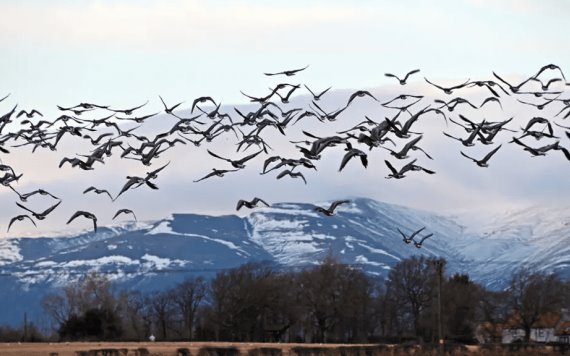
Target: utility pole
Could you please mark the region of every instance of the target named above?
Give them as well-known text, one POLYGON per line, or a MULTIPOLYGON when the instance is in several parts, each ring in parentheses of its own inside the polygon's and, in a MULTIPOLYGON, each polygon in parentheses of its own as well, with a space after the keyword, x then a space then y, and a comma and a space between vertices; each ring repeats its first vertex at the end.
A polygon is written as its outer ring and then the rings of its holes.
POLYGON ((433 262, 436 268, 437 276, 437 312, 438 318, 437 316, 438 324, 438 351, 439 355, 444 355, 444 342, 442 330, 442 306, 441 299, 443 268, 445 264, 445 260, 438 259, 433 262))

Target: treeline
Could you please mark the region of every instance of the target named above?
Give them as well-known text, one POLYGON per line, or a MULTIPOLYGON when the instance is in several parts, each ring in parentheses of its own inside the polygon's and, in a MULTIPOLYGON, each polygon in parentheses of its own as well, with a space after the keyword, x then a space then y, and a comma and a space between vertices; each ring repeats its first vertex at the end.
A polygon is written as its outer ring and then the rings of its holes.
MULTIPOLYGON (((440 325, 443 338, 462 342, 474 342, 476 326, 486 321, 492 323, 505 322, 516 313, 522 329, 528 333, 541 314, 570 305, 570 283, 552 275, 522 270, 512 276, 510 286, 506 291, 493 292, 473 282, 467 274, 445 275, 445 260, 415 257, 401 261, 391 270, 386 281, 327 257, 320 265, 295 272, 277 270, 265 263, 250 263, 234 269, 221 271, 211 281, 196 277, 189 278, 169 289, 146 294, 132 290, 117 290, 104 275, 90 274, 83 279, 45 297, 41 305, 54 323, 54 334, 43 336, 65 340, 146 340, 153 334, 158 341, 171 340, 290 342, 332 342, 353 343, 376 342, 401 342, 410 340, 437 341, 440 325), (441 326, 438 311, 441 304, 441 326)), ((34 338, 39 339, 34 327, 34 338)))

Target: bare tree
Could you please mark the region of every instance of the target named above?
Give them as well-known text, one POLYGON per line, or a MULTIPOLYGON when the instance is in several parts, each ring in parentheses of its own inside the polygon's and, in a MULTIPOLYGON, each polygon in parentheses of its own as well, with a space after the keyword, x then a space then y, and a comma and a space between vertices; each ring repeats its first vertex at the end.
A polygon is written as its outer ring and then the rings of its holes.
POLYGON ((199 277, 197 278, 187 278, 171 290, 172 298, 175 307, 179 312, 183 319, 184 328, 186 332, 186 337, 190 340, 192 340, 194 336, 194 325, 197 309, 205 296, 206 290, 206 284, 203 278, 199 277))
POLYGON ((564 300, 564 286, 558 276, 554 274, 549 275, 539 272, 532 272, 527 269, 523 269, 514 273, 510 282, 509 291, 511 298, 511 305, 515 314, 515 318, 519 320, 520 327, 525 331, 525 342, 529 342, 531 328, 539 319, 544 313, 556 311, 562 304, 564 300))
POLYGON ((411 318, 414 334, 420 336, 420 319, 422 312, 432 304, 433 288, 435 288, 436 272, 432 260, 427 258, 414 256, 414 257, 404 260, 395 265, 389 274, 387 285, 387 292, 389 296, 394 302, 394 306, 399 309, 400 315, 405 316, 407 312, 411 318))

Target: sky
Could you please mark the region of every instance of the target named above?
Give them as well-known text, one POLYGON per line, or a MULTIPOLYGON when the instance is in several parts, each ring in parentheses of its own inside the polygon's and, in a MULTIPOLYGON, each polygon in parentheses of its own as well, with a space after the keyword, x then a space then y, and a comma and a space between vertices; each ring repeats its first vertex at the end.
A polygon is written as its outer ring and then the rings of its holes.
MULTIPOLYGON (((0 3, 0 95, 11 94, 0 106, 2 114, 18 103, 19 108, 38 108, 47 118, 60 115, 55 105, 69 106, 88 101, 119 107, 134 106, 149 101, 144 113, 162 110, 158 95, 173 103, 183 101, 187 107, 196 97, 208 95, 222 101, 227 109, 248 103, 241 93, 264 93, 283 78, 267 78, 263 73, 310 66, 293 80, 313 88, 334 87, 324 104, 331 110, 342 106, 352 91, 366 89, 383 98, 392 98, 404 89, 383 74, 387 72, 400 74, 416 68, 421 69, 405 89, 433 97, 442 96, 423 82, 423 76, 440 83, 457 83, 470 79, 492 79, 493 70, 514 81, 532 75, 545 64, 554 63, 570 69, 570 47, 565 44, 570 3, 561 0, 543 1, 518 0, 400 1, 154 1, 150 0, 102 1, 17 1, 5 0, 0 3)), ((322 159, 318 173, 311 173, 307 187, 294 180, 278 181, 257 175, 262 161, 256 161, 253 168, 226 179, 192 183, 218 164, 202 149, 176 148, 155 165, 172 162, 158 181, 159 191, 140 190, 111 205, 100 197, 81 194, 88 185, 100 185, 118 192, 126 175, 146 171, 134 162, 111 160, 101 169, 87 173, 56 166, 63 155, 79 153, 74 140, 66 140, 58 151, 30 154, 29 149, 14 150, 13 155, 0 157, 25 173, 17 188, 24 191, 42 187, 61 195, 64 202, 51 218, 32 228, 23 223, 14 226, 7 236, 36 236, 55 231, 87 229, 90 223, 64 224, 76 209, 95 211, 103 224, 113 223, 108 216, 120 206, 134 209, 141 220, 159 219, 173 212, 233 214, 236 200, 261 195, 268 201, 319 201, 348 196, 361 196, 439 212, 509 209, 530 204, 564 203, 570 192, 567 180, 570 164, 559 154, 534 159, 511 146, 503 148, 489 169, 479 169, 457 155, 462 148, 440 134, 443 129, 460 136, 461 132, 435 120, 420 125, 425 132, 425 147, 434 155, 434 161, 420 161, 438 172, 435 176, 420 175, 397 182, 383 179, 386 173, 382 154, 372 157, 367 171, 352 162, 342 174, 337 174, 342 148, 322 159)), ((362 99, 341 123, 324 127, 311 123, 307 127, 327 135, 359 120, 364 113, 386 115, 373 104, 362 99)), ((0 188, 0 235, 11 217, 21 213, 10 190, 0 188)), ((489 111, 489 115, 535 116, 530 107, 507 103, 504 112, 489 111)), ((212 148, 228 155, 234 155, 231 141, 222 141, 212 148)), ((157 131, 173 122, 152 122, 157 131)), ((38 209, 47 208, 44 200, 31 202, 38 209)), ((483 155, 487 147, 471 153, 483 155)), ((473 97, 478 98, 485 94, 474 91, 473 97)), ((294 139, 303 137, 297 129, 294 139)))

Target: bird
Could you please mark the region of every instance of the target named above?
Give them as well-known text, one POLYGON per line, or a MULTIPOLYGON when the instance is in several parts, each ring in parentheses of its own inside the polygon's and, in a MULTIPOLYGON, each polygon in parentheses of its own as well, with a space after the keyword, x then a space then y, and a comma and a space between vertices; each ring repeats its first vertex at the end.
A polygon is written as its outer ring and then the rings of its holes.
POLYGON ((159 97, 162 102, 165 109, 165 112, 168 114, 173 114, 173 110, 175 109, 183 103, 184 102, 181 102, 173 106, 169 107, 167 106, 161 96, 159 96, 159 97))
POLYGON ((43 117, 43 116, 40 112, 35 109, 34 109, 29 112, 25 111, 27 110, 22 110, 18 113, 16 117, 18 118, 23 115, 24 115, 28 118, 34 118, 32 117, 36 114, 43 117))
POLYGON ((397 229, 402 236, 403 237, 403 241, 407 244, 410 244, 413 240, 415 236, 425 229, 425 227, 423 227, 411 234, 409 237, 407 236, 398 228, 397 229))
POLYGON ((475 138, 479 133, 481 129, 482 126, 484 125, 485 121, 483 121, 476 127, 466 139, 463 139, 455 137, 445 132, 441 132, 446 136, 461 142, 465 147, 474 146, 474 142, 475 138))
POLYGON ((350 203, 350 200, 337 200, 332 202, 330 206, 326 209, 322 207, 315 207, 314 210, 323 214, 327 216, 331 216, 334 215, 335 210, 339 205, 344 204, 350 203))
POLYGON ((291 70, 286 70, 281 72, 273 73, 263 73, 267 76, 281 75, 282 74, 288 76, 292 76, 303 70, 307 69, 310 66, 308 65, 303 68, 291 70))
POLYGON ((276 179, 280 179, 284 177, 286 175, 288 175, 293 178, 300 178, 305 182, 303 183, 307 184, 307 182, 305 178, 301 172, 293 172, 290 170, 285 170, 281 172, 276 176, 276 179))
POLYGON ((136 216, 132 210, 128 209, 119 209, 115 214, 112 219, 113 221, 118 215, 123 214, 131 214, 134 218, 135 221, 137 221, 137 220, 136 216))
POLYGON ((194 182, 199 182, 203 180, 214 176, 223 177, 226 173, 238 171, 240 169, 226 170, 219 170, 214 168, 212 171, 203 177, 197 180, 194 180, 194 182))
POLYGON ((329 91, 332 87, 330 87, 326 89, 318 94, 316 94, 306 85, 304 85, 306 89, 310 92, 313 97, 314 102, 315 101, 319 101, 324 94, 329 91))
POLYGON ((209 150, 206 151, 212 156, 216 158, 224 160, 230 163, 234 168, 241 169, 245 168, 245 163, 260 154, 263 150, 261 150, 238 160, 234 160, 225 158, 218 155, 214 153, 209 150))
POLYGON ((361 97, 368 96, 375 100, 376 101, 378 101, 371 93, 365 90, 359 90, 355 92, 349 97, 349 98, 347 103, 345 107, 348 107, 353 100, 358 97, 361 97))
POLYGON ((99 189, 93 186, 91 186, 84 191, 83 190, 83 194, 85 194, 92 191, 97 194, 107 194, 112 201, 114 200, 110 193, 107 190, 103 189, 99 189))
POLYGON ((198 103, 204 103, 209 101, 215 106, 217 105, 213 98, 209 96, 205 96, 197 98, 193 101, 193 103, 191 107, 191 112, 192 114, 195 108, 198 103))
POLYGON ((548 145, 537 148, 534 148, 527 145, 522 142, 515 137, 514 136, 510 142, 511 143, 515 143, 523 147, 523 151, 524 150, 530 153, 534 156, 545 156, 547 152, 554 149, 555 150, 559 149, 559 141, 557 141, 553 144, 548 145))
POLYGON ((502 145, 500 145, 491 151, 480 160, 478 160, 467 155, 461 151, 460 152, 463 156, 471 160, 476 163, 479 167, 488 167, 488 160, 500 149, 502 145))
POLYGON ((30 197, 37 194, 44 196, 49 196, 54 199, 58 200, 62 200, 61 199, 57 197, 43 189, 38 189, 29 193, 21 194, 21 198, 24 202, 25 201, 30 197))
POLYGON ((44 220, 47 216, 49 214, 56 208, 60 205, 62 201, 60 200, 59 202, 47 209, 41 213, 37 213, 16 202, 16 206, 17 205, 21 208, 31 213, 33 217, 37 219, 38 220, 44 220))
POLYGON ((92 213, 84 211, 76 211, 67 222, 66 224, 70 224, 72 221, 78 217, 82 216, 93 221, 94 231, 95 233, 97 230, 97 217, 92 213))
POLYGON ((521 87, 525 84, 530 81, 532 77, 530 77, 518 84, 519 85, 514 86, 509 83, 505 80, 503 79, 493 71, 493 75, 502 82, 508 86, 512 93, 518 93, 521 87))
POLYGON ((405 85, 407 80, 410 75, 420 72, 420 70, 418 69, 416 69, 409 72, 401 79, 397 76, 393 74, 389 73, 385 73, 386 78, 387 77, 391 77, 395 78, 399 81, 400 85, 405 85))
POLYGON ((421 240, 418 242, 414 240, 414 243, 415 247, 420 248, 425 240, 430 237, 433 236, 433 233, 430 233, 430 234, 423 236, 421 240))
POLYGON ((395 169, 389 161, 385 160, 385 165, 389 168, 390 172, 390 174, 384 178, 388 179, 393 178, 397 179, 401 179, 405 177, 405 173, 409 171, 414 171, 421 170, 429 174, 435 174, 435 172, 414 164, 415 163, 417 159, 415 159, 403 166, 399 171, 395 169))
POLYGON ((13 217, 10 221, 7 230, 7 232, 9 232, 10 228, 15 221, 22 221, 26 218, 30 220, 34 225, 36 227, 37 227, 36 223, 27 215, 20 215, 13 217))
POLYGON ((131 108, 125 109, 107 109, 116 113, 121 113, 131 116, 134 111, 143 107, 148 104, 148 99, 145 103, 131 108))
POLYGON ((145 184, 150 188, 154 190, 158 190, 158 187, 148 179, 140 177, 132 176, 127 176, 127 181, 121 190, 116 196, 113 200, 117 200, 120 195, 121 195, 128 190, 132 188, 136 188, 144 184, 145 184))
POLYGON ((424 76, 425 81, 435 87, 441 90, 446 94, 448 94, 448 95, 453 93, 453 90, 462 88, 468 85, 470 81, 470 79, 469 79, 461 84, 450 87, 443 87, 438 85, 431 82, 426 78, 424 76))
POLYGON ((248 201, 241 199, 237 202, 236 210, 239 211, 242 207, 246 206, 244 207, 251 209, 257 206, 258 203, 262 203, 268 207, 270 207, 270 205, 262 199, 257 197, 256 197, 249 201, 248 201))
POLYGON ((390 153, 390 154, 398 159, 407 159, 408 157, 408 152, 410 149, 413 150, 419 150, 425 154, 427 158, 432 159, 433 159, 430 155, 426 153, 423 149, 415 145, 424 137, 420 135, 410 141, 398 152, 395 151, 389 148, 382 146, 381 147, 391 152, 390 153))
POLYGON ((554 64, 548 64, 544 66, 532 77, 531 78, 537 79, 540 74, 544 71, 548 69, 549 70, 558 70, 564 80, 565 81, 566 81, 565 77, 560 67, 554 64))
POLYGON ((346 148, 347 153, 344 156, 342 160, 339 169, 339 173, 343 169, 350 159, 357 156, 360 157, 361 162, 365 169, 368 165, 368 160, 367 155, 366 153, 358 149, 352 148, 352 147, 349 142, 348 144, 347 142, 347 150, 346 148))

